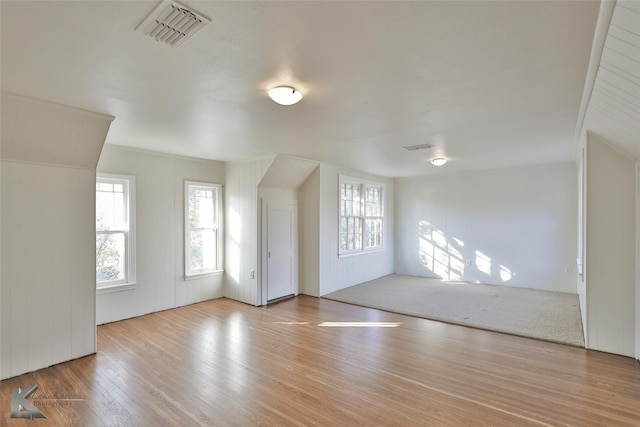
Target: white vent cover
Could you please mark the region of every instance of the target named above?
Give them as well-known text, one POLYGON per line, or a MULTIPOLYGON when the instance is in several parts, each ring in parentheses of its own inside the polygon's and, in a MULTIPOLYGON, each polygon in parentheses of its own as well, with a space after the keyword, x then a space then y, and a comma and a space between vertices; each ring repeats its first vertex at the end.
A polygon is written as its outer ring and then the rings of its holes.
POLYGON ((409 151, 413 151, 432 148, 435 147, 431 144, 427 144, 429 143, 425 144, 422 144, 418 145, 408 146, 402 147, 405 149, 409 151))
POLYGON ((183 6, 176 2, 168 0, 165 0, 135 29, 153 38, 157 41, 162 42, 174 47, 178 47, 212 21, 211 20, 183 6))

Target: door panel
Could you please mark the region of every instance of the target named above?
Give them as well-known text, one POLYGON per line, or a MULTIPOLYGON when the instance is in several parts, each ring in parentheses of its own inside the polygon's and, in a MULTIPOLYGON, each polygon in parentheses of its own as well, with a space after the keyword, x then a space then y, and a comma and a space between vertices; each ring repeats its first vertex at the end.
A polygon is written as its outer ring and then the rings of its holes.
POLYGON ((297 293, 297 265, 296 240, 297 208, 291 203, 268 203, 267 208, 267 300, 270 301, 297 293))

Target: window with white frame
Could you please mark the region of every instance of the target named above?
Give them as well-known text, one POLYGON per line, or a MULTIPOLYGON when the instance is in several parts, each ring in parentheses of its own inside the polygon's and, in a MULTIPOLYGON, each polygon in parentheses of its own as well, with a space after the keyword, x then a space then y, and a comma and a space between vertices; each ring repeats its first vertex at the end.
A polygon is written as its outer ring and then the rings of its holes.
POLYGON ((189 181, 185 181, 185 277, 210 273, 220 270, 221 260, 220 208, 221 186, 216 184, 189 181))
POLYGON ((384 184, 365 181, 341 175, 339 181, 340 190, 339 195, 340 216, 339 233, 339 254, 347 254, 383 248, 384 215, 384 205, 383 201, 384 189, 384 184))
POLYGON ((96 181, 96 285, 98 289, 126 286, 132 286, 135 282, 135 177, 131 176, 104 174, 97 174, 96 181))

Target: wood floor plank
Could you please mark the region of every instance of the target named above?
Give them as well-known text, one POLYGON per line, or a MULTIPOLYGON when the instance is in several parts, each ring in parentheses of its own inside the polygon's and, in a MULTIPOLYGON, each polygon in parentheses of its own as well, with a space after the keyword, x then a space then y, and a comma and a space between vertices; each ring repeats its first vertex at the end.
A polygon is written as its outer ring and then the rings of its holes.
POLYGON ((541 426, 640 425, 640 363, 632 359, 573 347, 409 317, 322 299, 301 296, 266 307, 257 308, 225 299, 209 301, 98 327, 98 354, 2 381, 0 425, 12 427, 31 426, 309 426, 401 425, 406 426, 541 426), (35 384, 40 388, 29 400, 49 417, 45 420, 12 419, 9 415, 11 389, 35 384))

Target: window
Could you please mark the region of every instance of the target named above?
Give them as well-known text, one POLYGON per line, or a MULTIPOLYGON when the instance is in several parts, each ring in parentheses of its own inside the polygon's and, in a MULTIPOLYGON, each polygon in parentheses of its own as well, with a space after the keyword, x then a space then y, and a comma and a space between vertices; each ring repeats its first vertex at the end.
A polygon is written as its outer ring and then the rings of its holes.
POLYGON ((185 277, 194 276, 218 271, 221 264, 220 219, 220 207, 221 185, 215 184, 186 181, 185 187, 185 277))
POLYGON ((134 232, 135 216, 135 177, 130 176, 98 174, 96 180, 96 283, 98 289, 119 288, 126 286, 133 286, 135 282, 135 236, 134 232))
POLYGON ((340 209, 339 254, 357 253, 364 251, 383 248, 384 213, 383 195, 384 185, 379 183, 367 182, 344 176, 340 176, 340 209))

